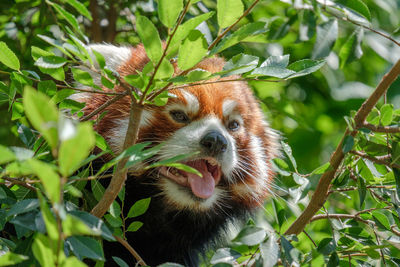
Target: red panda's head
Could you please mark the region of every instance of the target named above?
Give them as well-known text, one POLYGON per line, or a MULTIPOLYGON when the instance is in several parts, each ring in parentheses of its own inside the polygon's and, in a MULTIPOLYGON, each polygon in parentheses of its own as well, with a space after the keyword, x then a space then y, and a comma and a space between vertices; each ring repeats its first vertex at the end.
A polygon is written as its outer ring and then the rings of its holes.
MULTIPOLYGON (((168 206, 174 209, 188 209, 201 212, 223 206, 226 199, 242 203, 250 208, 261 204, 268 193, 273 173, 270 161, 277 153, 277 136, 268 126, 258 104, 246 82, 245 81, 225 82, 209 83, 176 89, 170 91, 171 97, 165 106, 149 106, 144 110, 141 121, 138 142, 150 141, 155 144, 163 143, 161 150, 152 160, 161 160, 184 154, 195 154, 183 162, 202 173, 202 177, 170 167, 161 167, 148 173, 155 178, 155 182, 168 206)), ((130 97, 126 97, 108 108, 107 113, 95 126, 97 131, 104 136, 115 153, 121 153, 128 124, 129 106, 130 97)), ((103 54, 109 66, 119 72, 121 76, 135 73, 135 70, 141 70, 148 61, 142 46, 131 48, 125 48, 103 45, 93 45, 89 47, 103 54)), ((89 113, 110 98, 103 95, 84 95, 76 96, 79 101, 86 102, 85 112, 89 113)), ((194 68, 205 70, 214 73, 222 70, 225 62, 222 58, 214 57, 202 61, 194 68)))

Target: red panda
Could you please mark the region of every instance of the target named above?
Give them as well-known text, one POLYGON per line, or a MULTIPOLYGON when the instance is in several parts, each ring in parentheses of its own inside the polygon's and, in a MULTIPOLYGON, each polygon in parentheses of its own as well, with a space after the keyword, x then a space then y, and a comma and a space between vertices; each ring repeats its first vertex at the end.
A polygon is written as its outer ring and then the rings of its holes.
MULTIPOLYGON (((214 244, 222 239, 229 223, 234 223, 244 219, 263 203, 268 194, 271 181, 274 175, 270 161, 278 154, 277 135, 263 118, 263 114, 247 83, 243 81, 235 81, 189 86, 169 91, 172 96, 165 106, 146 106, 141 119, 138 142, 150 141, 154 144, 164 143, 160 151, 152 160, 155 161, 170 158, 181 154, 200 153, 184 162, 199 171, 203 177, 173 168, 162 167, 148 171, 138 176, 128 176, 126 183, 125 213, 135 201, 147 197, 153 197, 148 211, 138 219, 145 224, 138 232, 127 232, 127 240, 138 252, 148 265, 152 266, 165 262, 174 262, 192 266, 198 266, 198 257, 214 244)), ((103 55, 109 68, 118 72, 121 77, 141 71, 149 61, 142 44, 135 47, 118 47, 110 45, 96 44, 88 46, 88 50, 95 50, 103 55)), ((121 153, 129 118, 130 98, 127 96, 108 107, 106 115, 95 123, 94 127, 107 141, 115 154, 121 153)), ((87 103, 83 110, 87 115, 112 97, 107 95, 82 93, 74 96, 75 100, 87 103)), ((204 59, 192 69, 201 69, 213 73, 221 71, 225 63, 224 59, 216 57, 204 59)), ((129 259, 129 255, 124 257, 124 252, 116 242, 104 249, 107 255, 129 259)), ((117 86, 114 90, 123 91, 122 87, 117 86)), ((222 79, 231 79, 238 76, 231 77, 222 79)))

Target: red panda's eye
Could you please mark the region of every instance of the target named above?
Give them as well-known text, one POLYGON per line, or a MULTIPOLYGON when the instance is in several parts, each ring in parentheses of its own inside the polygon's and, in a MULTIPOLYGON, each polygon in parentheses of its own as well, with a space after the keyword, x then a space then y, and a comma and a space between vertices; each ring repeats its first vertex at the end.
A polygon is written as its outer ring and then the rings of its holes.
POLYGON ((183 111, 179 110, 172 110, 174 111, 170 111, 170 114, 173 119, 177 122, 182 123, 186 123, 190 122, 190 120, 189 118, 183 111))
POLYGON ((239 129, 240 125, 238 121, 234 120, 232 121, 230 121, 228 125, 228 129, 232 131, 237 131, 239 129))

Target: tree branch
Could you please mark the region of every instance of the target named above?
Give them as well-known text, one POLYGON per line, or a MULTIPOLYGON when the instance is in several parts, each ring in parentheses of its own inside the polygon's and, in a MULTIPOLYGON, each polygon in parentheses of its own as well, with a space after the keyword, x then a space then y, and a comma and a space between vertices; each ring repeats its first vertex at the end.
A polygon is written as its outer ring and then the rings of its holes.
MULTIPOLYGON (((347 128, 342 138, 330 159, 330 169, 322 175, 315 191, 307 207, 289 228, 285 234, 297 234, 301 233, 312 218, 316 212, 318 212, 325 202, 327 198, 330 185, 335 176, 336 171, 342 162, 344 155, 342 151, 342 146, 344 138, 348 135, 356 136, 357 131, 351 131, 347 128)), ((357 127, 359 127, 363 125, 367 116, 379 100, 382 95, 386 92, 389 87, 397 78, 400 72, 400 59, 383 78, 371 96, 367 99, 365 101, 355 115, 354 120, 357 127)))
POLYGON ((147 266, 147 265, 138 253, 131 247, 127 241, 118 236, 114 235, 114 238, 128 250, 131 254, 136 260, 138 265, 139 264, 141 266, 147 266))
POLYGON ((361 126, 363 127, 371 130, 375 132, 392 133, 400 133, 400 127, 392 126, 377 126, 372 124, 366 123, 365 123, 361 126))
POLYGON ((93 111, 89 114, 81 118, 80 121, 85 121, 89 120, 93 117, 98 114, 106 108, 112 104, 116 102, 124 97, 129 93, 126 92, 122 94, 120 94, 118 95, 113 98, 110 99, 100 106, 93 111))
MULTIPOLYGON (((91 214, 97 217, 101 218, 107 211, 112 203, 116 198, 123 186, 127 176, 127 169, 125 166, 129 158, 127 157, 120 160, 116 166, 116 170, 112 179, 110 183, 102 197, 95 207, 92 209, 91 214)), ((124 143, 123 150, 128 148, 135 144, 138 136, 140 120, 143 112, 143 106, 136 103, 132 101, 131 104, 128 127, 124 143)))
POLYGON ((374 157, 367 154, 363 152, 357 151, 350 151, 350 153, 358 156, 369 160, 375 163, 385 165, 391 167, 400 168, 400 164, 392 163, 387 160, 391 158, 390 155, 380 156, 374 157))

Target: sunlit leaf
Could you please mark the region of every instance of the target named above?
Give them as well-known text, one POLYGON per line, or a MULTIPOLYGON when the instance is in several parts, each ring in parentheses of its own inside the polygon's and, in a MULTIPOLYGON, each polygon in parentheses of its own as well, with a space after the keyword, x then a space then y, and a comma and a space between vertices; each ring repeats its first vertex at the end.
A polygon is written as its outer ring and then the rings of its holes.
POLYGON ((8 67, 15 70, 19 70, 20 68, 20 63, 17 57, 12 50, 8 48, 7 44, 4 42, 0 42, 0 62, 7 66, 8 67))
POLYGON ((139 230, 143 225, 143 223, 139 221, 135 221, 133 222, 128 226, 127 231, 131 232, 135 232, 139 230))
POLYGON ((142 16, 138 16, 136 19, 137 32, 143 44, 147 54, 151 61, 155 64, 158 62, 162 55, 162 50, 161 41, 157 30, 153 23, 146 17, 142 16))
POLYGON ((208 44, 204 36, 200 31, 196 30, 192 30, 182 44, 179 49, 178 65, 181 70, 186 70, 196 65, 207 53, 208 44))
POLYGON ((182 0, 159 0, 158 3, 158 8, 159 17, 161 21, 166 27, 171 28, 173 27, 183 7, 183 3, 182 0))
POLYGON ((217 3, 217 13, 218 23, 220 27, 221 28, 225 28, 231 25, 242 15, 243 11, 243 4, 241 0, 218 0, 217 3))
POLYGON ((52 202, 52 203, 56 203, 59 202, 60 196, 61 184, 59 175, 56 172, 51 165, 41 161, 33 159, 32 158, 29 162, 30 167, 31 166, 35 173, 40 179, 45 189, 47 195, 52 202))

